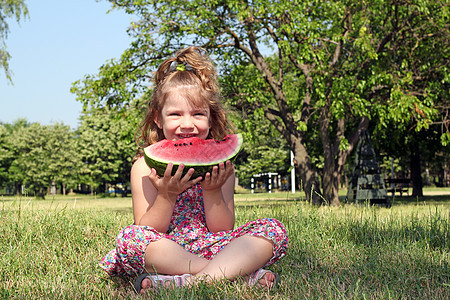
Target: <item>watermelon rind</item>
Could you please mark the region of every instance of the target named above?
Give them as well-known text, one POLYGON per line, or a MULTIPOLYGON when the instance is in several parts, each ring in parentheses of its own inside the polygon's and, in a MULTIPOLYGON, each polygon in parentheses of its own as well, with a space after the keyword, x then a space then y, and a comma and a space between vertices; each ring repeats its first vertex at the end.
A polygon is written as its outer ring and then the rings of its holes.
POLYGON ((217 165, 222 162, 225 162, 229 160, 233 162, 239 153, 242 148, 243 142, 243 136, 239 133, 230 135, 238 140, 237 146, 231 154, 221 159, 202 163, 188 163, 181 161, 166 161, 160 158, 154 156, 149 153, 148 148, 144 148, 144 158, 146 163, 150 168, 154 168, 159 176, 164 176, 164 173, 167 167, 168 163, 173 163, 172 176, 174 175, 178 168, 180 164, 184 164, 184 168, 183 170, 182 177, 187 173, 190 168, 194 168, 194 172, 190 179, 196 178, 200 176, 204 177, 206 173, 211 171, 213 167, 217 165))

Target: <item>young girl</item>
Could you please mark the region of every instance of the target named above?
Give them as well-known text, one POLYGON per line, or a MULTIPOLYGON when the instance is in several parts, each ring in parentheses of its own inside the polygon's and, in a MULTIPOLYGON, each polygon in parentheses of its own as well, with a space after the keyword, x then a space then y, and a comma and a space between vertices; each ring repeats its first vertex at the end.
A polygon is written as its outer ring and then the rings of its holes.
MULTIPOLYGON (((191 179, 194 169, 190 169, 185 176, 181 177, 184 166, 180 165, 175 174, 171 176, 173 166, 169 163, 163 177, 158 176, 155 170, 149 168, 140 153, 131 168, 131 181, 134 224, 123 229, 117 237, 116 248, 103 258, 101 265, 108 274, 137 276, 135 287, 138 292, 150 288, 194 284, 199 280, 207 281, 225 279, 233 280, 241 276, 251 285, 257 285, 269 290, 278 283, 279 275, 262 268, 270 265, 285 255, 288 240, 284 226, 276 219, 259 219, 234 229, 235 218, 234 195, 235 171, 230 161, 217 165, 202 178, 191 179)), ((188 47, 162 63, 155 75, 155 86, 144 121, 141 126, 143 143, 142 148, 163 139, 177 140, 195 136, 204 139, 221 139, 232 131, 221 103, 216 70, 204 50, 197 47, 188 47)))

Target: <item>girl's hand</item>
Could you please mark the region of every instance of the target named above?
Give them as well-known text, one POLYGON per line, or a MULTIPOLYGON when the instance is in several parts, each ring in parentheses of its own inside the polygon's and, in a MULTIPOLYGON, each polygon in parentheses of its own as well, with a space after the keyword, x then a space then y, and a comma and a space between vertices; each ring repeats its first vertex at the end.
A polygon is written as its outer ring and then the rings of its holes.
POLYGON ((173 164, 169 163, 164 173, 163 177, 158 176, 155 169, 151 169, 151 172, 148 177, 154 186, 158 191, 158 193, 165 194, 169 196, 175 197, 182 192, 193 185, 199 182, 202 178, 200 177, 190 180, 191 177, 194 172, 194 168, 190 168, 186 174, 181 178, 184 167, 184 165, 180 165, 174 175, 174 176, 170 175, 172 174, 173 164))
POLYGON ((211 173, 210 172, 206 173, 204 181, 201 182, 202 189, 206 191, 210 191, 219 190, 227 180, 234 172, 234 166, 229 159, 226 163, 221 162, 218 166, 214 166, 211 173))

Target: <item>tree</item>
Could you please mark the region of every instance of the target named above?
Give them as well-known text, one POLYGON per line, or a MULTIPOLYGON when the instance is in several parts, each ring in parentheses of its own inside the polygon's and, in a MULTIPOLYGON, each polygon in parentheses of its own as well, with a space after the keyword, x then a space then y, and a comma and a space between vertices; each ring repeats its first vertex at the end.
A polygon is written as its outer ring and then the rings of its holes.
POLYGON ((10 192, 15 193, 19 193, 19 187, 23 182, 23 177, 18 178, 10 172, 10 168, 12 164, 15 159, 19 154, 19 149, 14 146, 15 137, 17 136, 17 132, 30 125, 25 119, 19 119, 11 124, 2 124, 0 127, 0 146, 0 187, 9 187, 13 185, 15 190, 10 192))
POLYGON ((438 2, 433 4, 417 5, 417 10, 411 10, 406 30, 401 30, 395 35, 396 41, 387 46, 389 50, 382 62, 386 64, 391 63, 392 74, 405 74, 401 79, 404 92, 399 92, 397 87, 391 91, 391 98, 397 98, 399 102, 408 103, 405 109, 398 105, 389 107, 390 113, 380 118, 380 122, 375 126, 374 137, 381 141, 383 151, 389 153, 391 157, 400 157, 409 165, 410 176, 413 184, 413 196, 423 196, 421 166, 425 162, 435 158, 436 153, 448 151, 450 138, 448 112, 450 105, 449 92, 448 65, 445 61, 448 56, 448 7, 438 2), (408 97, 417 99, 426 105, 419 107, 415 101, 408 101, 408 97), (429 21, 423 20, 424 16, 430 16, 429 21), (430 111, 429 107, 433 107, 435 114, 430 111), (425 106, 428 111, 422 111, 425 106), (424 119, 419 121, 420 116, 424 119), (432 116, 427 118, 426 114, 432 116), (387 133, 386 128, 390 129, 387 133))
POLYGON ((279 131, 295 155, 297 170, 306 192, 307 199, 320 204, 324 199, 334 205, 339 204, 338 193, 339 181, 348 155, 356 145, 362 130, 368 129, 369 120, 382 126, 390 120, 401 122, 413 120, 418 130, 429 125, 436 113, 433 105, 442 94, 435 92, 448 83, 448 76, 442 78, 442 71, 446 69, 445 55, 434 55, 428 65, 412 70, 423 56, 413 56, 414 65, 405 57, 419 47, 430 53, 441 53, 448 50, 448 8, 444 1, 318 1, 245 1, 241 0, 217 1, 198 0, 194 1, 152 1, 110 0, 114 7, 119 7, 141 19, 133 23, 128 32, 135 40, 118 61, 112 61, 104 65, 97 76, 88 76, 73 85, 80 101, 94 105, 124 106, 131 99, 146 89, 148 76, 161 59, 186 45, 195 44, 210 49, 222 68, 228 70, 242 63, 252 63, 260 77, 259 85, 266 94, 265 102, 256 101, 252 94, 237 93, 249 114, 262 110, 266 119, 279 131), (320 171, 312 160, 310 149, 320 140, 324 168, 320 171), (415 84, 424 73, 433 75, 426 78, 432 81, 424 93, 417 90, 415 84), (263 48, 274 48, 275 64, 263 55, 263 48), (296 97, 290 97, 288 86, 296 82, 298 91, 296 97), (321 173, 322 193, 316 174, 321 173))
POLYGON ((131 165, 131 161, 136 151, 134 139, 134 131, 136 127, 134 115, 122 115, 118 117, 115 112, 107 109, 102 110, 92 109, 84 112, 81 118, 81 124, 77 131, 77 135, 76 140, 77 144, 76 148, 79 152, 79 160, 77 164, 77 171, 81 183, 91 186, 91 193, 101 185, 107 184, 114 185, 118 183, 127 184, 129 180, 131 165))
POLYGON ((28 124, 24 119, 16 121, 12 126, 5 126, 8 130, 10 134, 4 141, 8 155, 5 166, 7 169, 9 183, 14 184, 16 192, 19 192, 19 187, 24 185, 28 191, 35 195, 43 197, 52 183, 59 184, 57 183, 73 182, 73 175, 74 155, 75 151, 72 146, 73 136, 70 127, 58 123, 54 125, 43 126, 38 123, 34 123, 28 124))
POLYGON ((75 132, 71 130, 70 126, 59 123, 50 126, 49 128, 51 132, 47 139, 45 147, 49 161, 47 168, 51 175, 50 176, 51 184, 62 188, 62 194, 65 195, 67 188, 72 188, 76 187, 78 178, 77 175, 76 164, 79 154, 76 144, 76 139, 75 132))
POLYGON ((13 18, 18 22, 23 18, 28 16, 28 10, 24 0, 0 0, 0 67, 2 67, 8 80, 11 82, 11 74, 9 68, 9 63, 10 55, 6 48, 6 40, 9 32, 8 19, 13 18))

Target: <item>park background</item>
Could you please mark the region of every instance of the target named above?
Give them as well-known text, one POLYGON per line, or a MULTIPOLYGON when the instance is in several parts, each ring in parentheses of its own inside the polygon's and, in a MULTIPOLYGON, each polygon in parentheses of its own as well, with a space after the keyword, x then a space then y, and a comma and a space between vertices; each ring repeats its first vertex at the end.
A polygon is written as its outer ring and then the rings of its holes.
MULTIPOLYGON (((205 46, 217 63, 225 104, 238 131, 244 134, 245 146, 235 163, 239 180, 237 191, 238 222, 261 215, 277 217, 287 225, 292 245, 289 257, 274 269, 283 273, 284 284, 279 293, 264 295, 270 298, 448 298, 449 278, 449 214, 448 207, 449 161, 448 6, 444 1, 358 1, 311 2, 288 1, 110 1, 110 6, 131 16, 127 31, 131 42, 122 54, 100 63, 96 72, 88 71, 72 84, 71 91, 82 106, 78 128, 61 123, 43 124, 20 119, 0 124, 0 191, 2 195, 2 266, 7 266, 2 275, 2 295, 18 299, 30 293, 36 297, 100 297, 132 296, 129 283, 111 282, 94 266, 103 253, 113 246, 114 235, 131 221, 130 199, 127 195, 130 165, 136 149, 134 136, 151 92, 151 74, 160 61, 179 49, 192 44, 205 46), (394 195, 391 209, 345 203, 345 195, 358 142, 363 132, 368 132, 384 177, 403 177, 412 180, 406 196, 394 195), (300 192, 292 194, 290 190, 269 194, 262 190, 249 194, 251 175, 276 172, 283 177, 289 176, 293 167, 300 192)), ((253 291, 219 285, 212 290, 204 286, 189 292, 200 299, 211 293, 212 298, 243 296, 254 299, 253 291)), ((16 12, 19 20, 24 16, 23 1, 16 0, 8 22, 16 12)))
MULTIPOLYGON (((20 118, 0 125, 0 193, 7 194, 43 195, 47 194, 127 192, 131 159, 136 151, 135 134, 146 108, 152 86, 151 75, 160 61, 186 45, 202 45, 210 52, 218 67, 225 104, 230 112, 229 117, 244 136, 245 146, 236 162, 239 185, 249 188, 252 175, 274 173, 280 176, 272 181, 290 184, 291 170, 295 169, 296 188, 304 189, 307 200, 315 204, 326 203, 339 206, 339 189, 347 189, 353 172, 355 149, 362 134, 368 131, 384 178, 410 178, 411 196, 423 196, 422 186, 448 186, 450 181, 448 114, 448 6, 436 1, 405 4, 381 1, 368 3, 296 3, 258 2, 242 5, 235 1, 224 4, 190 2, 186 8, 176 1, 154 6, 151 1, 138 2, 116 1, 93 1, 97 12, 102 9, 116 15, 122 27, 128 17, 128 24, 117 38, 126 49, 112 58, 108 57, 94 69, 74 80, 70 90, 82 107, 76 128, 59 120, 49 125, 20 118)), ((5 99, 9 106, 26 107, 25 95, 18 93, 15 99, 5 99)), ((94 12, 85 12, 83 24, 96 17, 94 12)), ((18 6, 16 10, 19 22, 26 12, 18 6)), ((269 186, 267 177, 260 177, 258 185, 269 186)), ((79 12, 81 6, 67 7, 79 12)), ((23 87, 17 90, 35 90, 23 87)))

